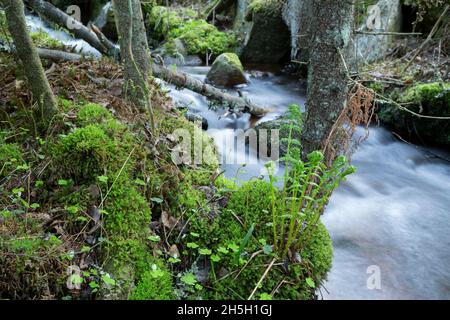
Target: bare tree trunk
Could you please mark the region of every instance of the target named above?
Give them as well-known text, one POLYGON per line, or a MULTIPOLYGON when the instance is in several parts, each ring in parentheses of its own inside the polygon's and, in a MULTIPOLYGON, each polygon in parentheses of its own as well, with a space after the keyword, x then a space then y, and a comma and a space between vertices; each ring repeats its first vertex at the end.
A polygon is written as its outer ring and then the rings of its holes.
POLYGON ((345 61, 345 54, 351 38, 353 23, 353 13, 354 3, 350 0, 307 0, 311 2, 309 63, 308 72, 308 80, 307 113, 302 136, 302 145, 304 153, 322 149, 324 143, 328 137, 333 126, 347 102, 348 88, 345 61))
POLYGON ((141 7, 139 0, 113 0, 113 4, 121 52, 121 56, 124 66, 124 91, 127 97, 137 105, 142 110, 146 110, 150 111, 150 92, 148 84, 148 80, 151 73, 151 57, 147 42, 141 7))
POLYGON ((46 77, 37 51, 33 44, 27 28, 24 11, 24 5, 22 0, 0 0, 0 3, 4 8, 6 15, 9 31, 14 41, 15 50, 23 65, 26 77, 33 93, 33 98, 37 101, 40 108, 40 114, 37 115, 42 119, 48 119, 56 112, 57 106, 55 99, 48 81, 46 77))

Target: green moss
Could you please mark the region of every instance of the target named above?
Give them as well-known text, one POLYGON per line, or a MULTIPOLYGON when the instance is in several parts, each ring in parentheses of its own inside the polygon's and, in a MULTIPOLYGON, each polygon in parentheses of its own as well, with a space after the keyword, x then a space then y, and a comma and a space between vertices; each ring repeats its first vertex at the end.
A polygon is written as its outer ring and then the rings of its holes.
POLYGON ((67 112, 76 110, 79 107, 71 100, 66 99, 60 96, 58 96, 57 99, 59 110, 62 112, 67 112))
POLYGON ((154 34, 151 35, 155 38, 156 36, 160 40, 164 39, 166 34, 171 31, 181 26, 183 23, 191 21, 197 17, 197 13, 193 10, 185 8, 173 9, 162 6, 154 6, 151 11, 149 18, 149 27, 153 30, 154 34))
MULTIPOLYGON (((63 100, 64 108, 76 111, 76 128, 68 134, 62 136, 55 142, 50 149, 54 157, 54 172, 59 173, 60 177, 66 179, 71 178, 77 187, 75 192, 66 197, 61 197, 66 206, 79 206, 83 211, 87 211, 101 202, 103 229, 107 238, 100 251, 105 264, 105 269, 120 284, 120 288, 115 288, 114 293, 108 292, 103 294, 112 298, 127 298, 136 284, 151 266, 152 256, 147 241, 151 219, 151 210, 150 203, 140 186, 134 183, 137 163, 143 153, 137 150, 137 139, 130 133, 128 128, 114 119, 109 111, 102 106, 94 104, 74 105, 63 100), (92 195, 91 189, 92 183, 96 184, 101 197, 92 195)), ((69 217, 69 221, 73 221, 74 217, 69 217)))
POLYGON ((150 270, 145 271, 135 289, 130 297, 130 300, 167 300, 174 299, 174 295, 172 285, 172 278, 171 273, 167 271, 163 265, 160 261, 159 263, 153 263, 150 270))
MULTIPOLYGON (((381 121, 399 133, 405 138, 411 139, 418 142, 433 145, 450 146, 450 125, 448 120, 424 118, 416 116, 401 110, 396 106, 388 104, 381 104, 381 109, 379 113, 379 117, 381 121)), ((400 103, 413 112, 429 116, 440 117, 450 117, 450 84, 442 82, 435 82, 433 83, 419 83, 412 86, 403 91, 397 90, 391 94, 392 99, 400 103)))
POLYGON ((450 109, 450 96, 447 91, 450 90, 450 83, 435 82, 433 83, 429 83, 417 84, 407 89, 405 93, 400 97, 400 102, 405 103, 424 104, 437 107, 441 105, 446 106, 450 109))
POLYGON ((231 194, 227 207, 228 209, 232 211, 244 220, 245 225, 249 226, 253 223, 255 223, 257 232, 263 234, 270 232, 270 228, 266 226, 271 220, 271 215, 270 211, 271 205, 271 200, 269 196, 271 193, 272 187, 270 183, 264 180, 256 180, 256 179, 245 183, 238 189, 231 194))
POLYGON ((222 55, 227 61, 227 62, 233 65, 239 69, 239 70, 243 71, 243 67, 241 61, 240 61, 238 56, 234 53, 225 53, 222 55))
POLYGON ((207 53, 211 53, 216 56, 228 51, 232 51, 235 44, 235 39, 233 35, 220 31, 214 26, 208 23, 204 20, 194 20, 176 29, 172 30, 169 34, 169 39, 179 38, 183 41, 189 54, 196 54, 202 56, 207 53))
POLYGON ((64 44, 63 44, 58 40, 51 38, 48 34, 41 30, 40 30, 36 32, 31 32, 30 35, 35 46, 38 47, 61 50, 65 48, 64 44))
POLYGON ((106 229, 113 235, 119 237, 137 239, 141 238, 146 239, 146 235, 148 234, 148 226, 151 220, 151 214, 149 204, 143 196, 127 181, 128 177, 126 175, 118 180, 117 180, 108 196, 109 198, 105 203, 106 218, 105 225, 106 229))
POLYGON ((283 3, 283 1, 277 0, 254 0, 250 2, 249 7, 249 12, 253 13, 257 13, 264 14, 268 15, 276 13, 280 11, 282 7, 283 3))
POLYGON ((10 173, 19 165, 24 163, 22 156, 22 150, 20 146, 16 143, 6 143, 4 137, 1 131, 0 133, 0 179, 1 179, 10 173))
POLYGON ((232 51, 236 43, 235 37, 229 33, 219 31, 216 27, 201 19, 197 19, 197 13, 189 9, 169 9, 159 6, 157 6, 152 9, 149 20, 150 27, 154 30, 153 36, 156 40, 163 41, 167 41, 164 47, 167 53, 171 54, 175 54, 174 50, 176 46, 172 43, 176 39, 180 39, 186 47, 188 54, 196 54, 202 57, 207 53, 212 53, 214 57, 228 51, 232 51))
POLYGON ((55 154, 58 166, 62 166, 66 168, 66 175, 74 179, 78 182, 103 174, 109 164, 111 159, 117 151, 117 149, 112 140, 100 126, 96 125, 90 125, 85 127, 76 129, 68 135, 62 138, 60 142, 55 149, 55 154))
POLYGON ((110 112, 105 108, 99 105, 90 103, 82 106, 79 110, 77 114, 77 122, 80 126, 84 126, 92 124, 96 124, 101 123, 108 120, 112 120, 112 116, 110 112))

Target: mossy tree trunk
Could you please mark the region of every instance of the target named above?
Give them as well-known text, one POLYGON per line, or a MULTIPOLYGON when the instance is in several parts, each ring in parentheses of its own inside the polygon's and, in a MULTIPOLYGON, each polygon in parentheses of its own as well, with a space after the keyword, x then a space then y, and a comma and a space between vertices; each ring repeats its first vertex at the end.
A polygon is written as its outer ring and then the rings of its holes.
POLYGON ((150 106, 151 94, 148 83, 149 78, 151 75, 151 56, 147 41, 140 0, 113 0, 113 5, 116 19, 116 23, 121 51, 121 55, 124 66, 124 89, 125 95, 143 111, 152 111, 150 106))
POLYGON ((27 28, 24 11, 24 5, 22 0, 0 0, 0 3, 5 11, 7 20, 8 28, 14 42, 16 52, 23 65, 24 71, 35 100, 36 100, 40 108, 38 116, 41 120, 49 119, 57 110, 57 105, 50 86, 45 74, 37 51, 33 44, 27 28))
POLYGON ((308 92, 306 106, 307 112, 302 135, 303 154, 322 149, 338 117, 347 103, 348 87, 345 62, 345 57, 352 33, 354 2, 350 0, 308 0, 311 12, 310 20, 309 39, 308 92))

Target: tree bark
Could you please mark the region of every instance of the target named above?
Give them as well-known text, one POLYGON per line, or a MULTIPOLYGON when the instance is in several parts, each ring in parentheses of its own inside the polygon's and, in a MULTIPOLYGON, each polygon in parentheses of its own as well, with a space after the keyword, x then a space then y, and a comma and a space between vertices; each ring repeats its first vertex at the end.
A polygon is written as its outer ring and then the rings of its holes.
POLYGON ((124 90, 126 97, 132 101, 143 111, 147 110, 151 112, 150 104, 150 92, 148 82, 151 70, 150 64, 151 60, 150 52, 148 47, 140 2, 139 0, 113 0, 113 6, 115 14, 116 23, 121 51, 121 57, 124 67, 124 90))
POLYGON ((37 115, 42 120, 48 119, 57 111, 57 105, 49 83, 46 77, 37 51, 33 44, 27 28, 24 11, 24 5, 22 0, 0 0, 0 4, 4 7, 9 31, 13 39, 16 53, 23 65, 24 71, 35 100, 36 100, 41 110, 37 115))
POLYGON ((352 35, 354 2, 350 0, 310 0, 311 12, 310 39, 308 75, 308 89, 306 106, 307 112, 302 135, 302 143, 303 153, 306 154, 312 151, 322 149, 324 143, 327 139, 334 124, 347 103, 348 87, 345 60, 346 52, 352 35))
POLYGON ((78 54, 62 51, 43 48, 37 48, 37 51, 40 58, 50 60, 54 62, 69 61, 79 61, 84 57, 78 54))

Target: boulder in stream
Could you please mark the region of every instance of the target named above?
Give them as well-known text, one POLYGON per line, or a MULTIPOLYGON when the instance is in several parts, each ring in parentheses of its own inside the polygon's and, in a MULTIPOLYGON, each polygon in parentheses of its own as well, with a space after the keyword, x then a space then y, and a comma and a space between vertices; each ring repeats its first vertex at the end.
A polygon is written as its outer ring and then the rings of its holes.
POLYGON ((224 87, 232 87, 236 85, 243 84, 247 82, 244 72, 242 64, 239 59, 237 55, 233 53, 225 53, 217 57, 207 75, 207 81, 216 85, 224 87))
POLYGON ((290 32, 282 16, 282 1, 276 0, 270 0, 266 1, 260 0, 237 0, 237 11, 234 23, 234 30, 238 37, 238 43, 242 45, 238 48, 240 58, 245 62, 256 63, 279 63, 290 53, 290 32))

